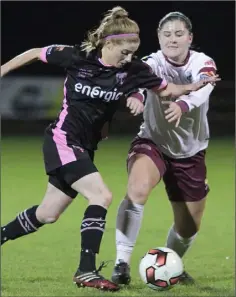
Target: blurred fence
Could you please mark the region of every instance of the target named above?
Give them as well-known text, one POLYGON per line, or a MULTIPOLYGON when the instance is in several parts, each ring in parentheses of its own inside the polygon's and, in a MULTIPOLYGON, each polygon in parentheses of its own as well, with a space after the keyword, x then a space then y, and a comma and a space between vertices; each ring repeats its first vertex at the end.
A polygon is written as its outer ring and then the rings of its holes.
MULTIPOLYGON (((61 108, 63 96, 63 78, 45 77, 7 77, 1 80, 1 90, 0 103, 2 135, 42 135, 45 128, 50 122, 54 120, 61 108)), ((210 109, 208 115, 210 126, 212 136, 217 136, 234 135, 235 121, 235 82, 222 81, 216 87, 212 94, 210 102, 210 109)), ((142 120, 142 116, 132 117, 122 103, 120 108, 116 114, 112 123, 111 132, 116 133, 136 133, 142 120)))

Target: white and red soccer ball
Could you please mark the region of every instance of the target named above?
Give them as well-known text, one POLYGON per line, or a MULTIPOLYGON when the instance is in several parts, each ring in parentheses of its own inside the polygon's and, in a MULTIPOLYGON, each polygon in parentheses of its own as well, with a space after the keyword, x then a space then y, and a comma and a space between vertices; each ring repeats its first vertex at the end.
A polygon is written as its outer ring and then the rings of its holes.
POLYGON ((164 247, 157 247, 159 248, 150 249, 143 257, 140 262, 139 269, 140 276, 142 280, 146 285, 152 289, 157 290, 165 290, 171 288, 178 283, 180 277, 184 270, 183 263, 181 259, 176 252, 168 248, 164 247))

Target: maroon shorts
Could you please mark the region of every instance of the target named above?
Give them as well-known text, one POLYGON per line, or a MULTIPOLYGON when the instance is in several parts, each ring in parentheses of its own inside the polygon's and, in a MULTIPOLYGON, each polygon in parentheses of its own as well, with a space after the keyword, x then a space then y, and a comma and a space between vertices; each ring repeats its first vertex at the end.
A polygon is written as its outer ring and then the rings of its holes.
POLYGON ((137 137, 131 144, 131 147, 128 154, 127 163, 128 164, 132 157, 136 154, 144 154, 150 157, 157 167, 163 180, 165 184, 166 190, 170 201, 198 201, 202 199, 206 196, 209 191, 209 187, 206 183, 206 174, 205 155, 205 151, 200 151, 195 155, 189 158, 177 159, 171 158, 161 153, 157 146, 151 140, 137 137))

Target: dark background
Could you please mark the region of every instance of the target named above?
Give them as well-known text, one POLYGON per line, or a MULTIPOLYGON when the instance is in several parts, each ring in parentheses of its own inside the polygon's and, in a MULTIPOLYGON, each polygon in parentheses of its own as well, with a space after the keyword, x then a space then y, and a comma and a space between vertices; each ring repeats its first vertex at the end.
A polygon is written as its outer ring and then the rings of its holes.
MULTIPOLYGON (((37 2, 14 2, 10 1, 1 3, 2 22, 2 64, 17 55, 29 49, 54 44, 66 44, 71 45, 80 43, 84 39, 86 32, 98 24, 102 17, 103 13, 117 5, 124 7, 129 13, 131 18, 138 22, 141 30, 141 45, 138 54, 141 57, 159 49, 156 33, 156 29, 161 18, 166 14, 172 11, 179 11, 185 14, 192 20, 194 37, 194 45, 198 51, 202 51, 214 59, 218 68, 218 71, 223 81, 217 87, 214 95, 219 97, 216 104, 212 104, 213 111, 217 111, 217 107, 225 115, 230 112, 234 112, 234 84, 235 76, 234 72, 235 62, 235 2, 216 2, 212 1, 206 2, 190 2, 185 1, 181 2, 139 1, 121 2, 109 1, 105 2, 95 1, 83 1, 49 2, 45 1, 37 2)), ((54 66, 35 63, 15 71, 11 75, 63 75, 63 70, 54 66)), ((235 127, 231 127, 232 132, 235 127)))
MULTIPOLYGON (((10 1, 8 2, 2 2, 2 63, 16 55, 28 49, 36 47, 40 47, 52 44, 74 44, 79 43, 84 39, 86 31, 97 25, 101 18, 101 15, 106 11, 117 5, 124 7, 130 13, 130 17, 137 21, 140 26, 141 32, 141 45, 139 51, 140 55, 145 55, 155 50, 159 47, 156 35, 156 30, 159 20, 166 14, 171 11, 180 11, 185 14, 192 20, 194 36, 194 44, 207 54, 215 59, 221 76, 226 80, 234 80, 234 74, 235 26, 235 1, 227 2, 189 2, 173 2, 145 1, 116 2, 110 1, 104 2, 84 1, 50 2, 44 1, 14 2, 10 1)), ((19 72, 24 73, 38 74, 46 72, 56 74, 61 71, 54 67, 44 67, 40 63, 26 68, 22 68, 19 72)))

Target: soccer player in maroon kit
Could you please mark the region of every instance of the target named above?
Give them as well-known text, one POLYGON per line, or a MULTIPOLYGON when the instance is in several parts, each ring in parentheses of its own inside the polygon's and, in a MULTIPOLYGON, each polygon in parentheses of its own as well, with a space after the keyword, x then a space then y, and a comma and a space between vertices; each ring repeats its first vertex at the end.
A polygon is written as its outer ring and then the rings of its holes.
MULTIPOLYGON (((166 246, 174 251, 182 258, 193 244, 200 227, 205 207, 206 199, 209 189, 206 180, 207 176, 205 160, 205 152, 208 146, 209 138, 209 131, 207 115, 210 95, 214 88, 214 84, 208 84, 199 90, 177 98, 166 98, 166 101, 158 100, 158 95, 151 91, 147 91, 146 101, 143 116, 144 120, 137 135, 131 145, 128 156, 128 183, 127 192, 119 207, 117 217, 116 240, 117 255, 112 280, 119 284, 130 283, 130 260, 141 225, 145 205, 152 190, 163 179, 168 197, 172 208, 174 221, 167 234, 166 246)), ((190 49, 193 38, 191 20, 180 12, 171 12, 162 18, 157 29, 159 43, 161 49, 143 59, 152 69, 156 75, 176 84, 189 84, 215 75, 217 70, 214 60, 204 53, 195 51, 190 49)), ((194 284, 194 279, 185 271, 179 279, 182 284, 194 284)))

